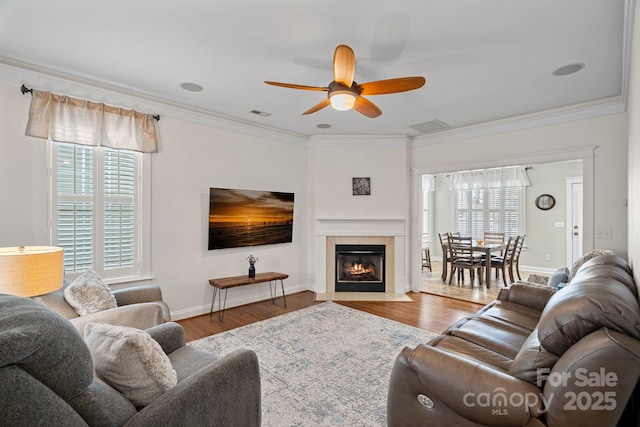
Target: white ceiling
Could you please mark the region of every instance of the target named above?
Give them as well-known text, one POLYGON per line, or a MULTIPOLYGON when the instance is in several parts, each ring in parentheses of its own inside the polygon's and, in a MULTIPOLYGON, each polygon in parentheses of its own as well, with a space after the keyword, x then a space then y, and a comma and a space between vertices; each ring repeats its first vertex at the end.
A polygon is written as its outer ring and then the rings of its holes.
MULTIPOLYGON (((410 126, 438 119, 453 129, 572 106, 591 106, 610 101, 625 102, 627 58, 633 0, 349 0, 180 0, 121 0, 99 1, 75 0, 0 0, 0 66, 31 69, 150 100, 147 107, 160 101, 211 116, 273 129, 295 135, 422 135, 410 126), (333 50, 340 44, 352 46, 356 56, 356 82, 420 75, 428 80, 423 88, 409 92, 369 97, 384 113, 372 120, 354 111, 341 112, 328 108, 304 117, 300 114, 323 99, 326 93, 281 88, 263 84, 267 80, 325 87, 332 79, 333 50), (583 71, 567 76, 552 76, 554 69, 571 63, 585 63, 583 71), (182 90, 179 84, 192 81, 205 87, 199 94, 182 90), (269 118, 250 114, 251 109, 269 112, 269 118), (318 129, 317 124, 331 124, 329 129, 318 129)), ((51 85, 23 78, 25 84, 61 93, 67 89, 63 84, 51 85)))

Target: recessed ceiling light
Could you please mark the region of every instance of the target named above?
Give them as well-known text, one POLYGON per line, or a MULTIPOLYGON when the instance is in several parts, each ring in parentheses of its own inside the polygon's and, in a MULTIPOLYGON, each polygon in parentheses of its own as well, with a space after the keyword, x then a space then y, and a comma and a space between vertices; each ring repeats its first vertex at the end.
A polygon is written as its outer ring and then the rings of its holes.
POLYGON ((567 65, 564 66, 559 68, 552 72, 553 75, 558 76, 563 76, 575 73, 581 70, 585 67, 585 63, 576 63, 567 65))
POLYGON ((188 82, 180 83, 180 87, 184 90, 192 92, 199 92, 203 90, 203 86, 200 85, 195 83, 188 82))
POLYGON ((332 127, 332 125, 327 123, 319 123, 321 124, 317 124, 316 127, 322 129, 327 129, 332 127))

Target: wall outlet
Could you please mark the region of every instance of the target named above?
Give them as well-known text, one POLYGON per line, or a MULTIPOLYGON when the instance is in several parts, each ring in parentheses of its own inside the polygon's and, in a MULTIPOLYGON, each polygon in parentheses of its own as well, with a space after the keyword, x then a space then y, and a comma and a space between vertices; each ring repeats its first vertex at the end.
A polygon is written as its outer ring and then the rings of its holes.
POLYGON ((549 254, 545 254, 544 256, 544 260, 546 261, 550 261, 550 259, 551 259, 549 254))

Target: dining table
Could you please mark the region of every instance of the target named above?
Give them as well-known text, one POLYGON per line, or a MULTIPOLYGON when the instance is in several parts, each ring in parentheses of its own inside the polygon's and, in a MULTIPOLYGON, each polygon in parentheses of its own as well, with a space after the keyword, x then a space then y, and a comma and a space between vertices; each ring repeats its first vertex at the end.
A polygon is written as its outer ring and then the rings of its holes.
MULTIPOLYGON (((474 240, 472 243, 472 251, 481 253, 485 255, 485 281, 487 289, 490 288, 491 278, 491 253, 504 251, 507 247, 507 243, 495 243, 497 242, 487 243, 474 240)), ((442 262, 443 268, 442 279, 446 281, 448 270, 448 262, 442 262)), ((442 246, 444 251, 445 249, 448 253, 448 242, 444 242, 442 246)), ((442 256, 444 260, 446 257, 442 256)))

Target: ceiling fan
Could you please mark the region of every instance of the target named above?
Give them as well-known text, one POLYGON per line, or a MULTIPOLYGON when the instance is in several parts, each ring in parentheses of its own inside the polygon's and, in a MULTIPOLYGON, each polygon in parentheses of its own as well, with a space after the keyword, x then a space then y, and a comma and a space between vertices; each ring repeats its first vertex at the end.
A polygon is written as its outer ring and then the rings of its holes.
POLYGON ((425 78, 420 76, 389 79, 359 84, 354 81, 355 69, 355 56, 353 50, 347 45, 338 45, 335 51, 333 61, 334 80, 326 87, 309 86, 269 81, 265 81, 266 84, 296 89, 327 92, 327 98, 303 113, 305 115, 314 113, 330 105, 335 109, 343 111, 353 109, 370 118, 378 117, 382 112, 376 105, 364 97, 364 95, 375 95, 396 93, 418 89, 425 84, 425 78))

